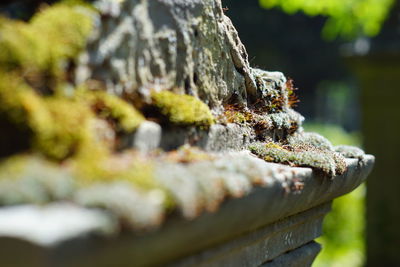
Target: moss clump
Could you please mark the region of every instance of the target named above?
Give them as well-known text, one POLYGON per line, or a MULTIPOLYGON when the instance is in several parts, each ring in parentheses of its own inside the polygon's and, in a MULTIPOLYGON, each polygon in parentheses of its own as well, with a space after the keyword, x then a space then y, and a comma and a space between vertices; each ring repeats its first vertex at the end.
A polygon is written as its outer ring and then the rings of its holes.
POLYGON ((96 141, 95 134, 91 128, 91 124, 95 118, 95 115, 85 101, 80 101, 59 96, 43 97, 37 93, 17 76, 9 74, 0 74, 0 121, 7 121, 13 130, 13 132, 8 134, 15 139, 19 137, 30 140, 25 150, 30 148, 43 154, 52 159, 61 160, 81 150, 86 149, 95 145, 103 145, 96 141))
POLYGON ((76 94, 76 98, 86 100, 92 109, 99 117, 104 119, 111 123, 117 131, 130 132, 134 131, 144 120, 144 118, 140 112, 135 109, 132 105, 126 102, 122 99, 114 95, 108 94, 104 91, 98 91, 78 90, 76 94))
POLYGON ((16 123, 21 128, 37 129, 40 131, 44 131, 43 126, 50 122, 50 116, 47 111, 41 97, 36 93, 23 81, 17 75, 11 74, 0 73, 0 119, 6 119, 16 123))
POLYGON ((0 45, 0 68, 7 71, 14 70, 18 70, 26 76, 39 76, 44 74, 59 76, 62 74, 63 62, 72 59, 77 56, 85 44, 87 37, 91 31, 93 26, 93 19, 89 12, 89 9, 85 9, 81 6, 71 5, 60 3, 39 11, 31 20, 30 23, 15 21, 4 18, 0 18, 0 30, 1 34, 0 45))
POLYGON ((159 92, 152 92, 152 101, 155 108, 164 116, 165 116, 170 123, 181 126, 199 126, 208 127, 214 123, 214 119, 208 106, 204 103, 198 99, 192 96, 186 95, 181 95, 177 94, 167 91, 163 91, 159 92))
MULTIPOLYGON (((89 149, 93 146, 96 139, 95 134, 91 130, 90 125, 94 118, 94 114, 84 102, 75 101, 67 98, 50 97, 43 100, 45 106, 52 120, 42 127, 42 128, 46 127, 44 131, 33 129, 35 134, 33 146, 34 148, 50 158, 60 160, 64 159, 85 149, 89 149)), ((100 143, 96 145, 105 145, 100 143)))
POLYGON ((250 151, 266 161, 287 164, 293 166, 297 166, 310 167, 320 171, 330 177, 343 174, 347 168, 343 157, 338 153, 323 149, 320 149, 311 145, 281 145, 271 142, 269 143, 256 143, 249 146, 250 151))

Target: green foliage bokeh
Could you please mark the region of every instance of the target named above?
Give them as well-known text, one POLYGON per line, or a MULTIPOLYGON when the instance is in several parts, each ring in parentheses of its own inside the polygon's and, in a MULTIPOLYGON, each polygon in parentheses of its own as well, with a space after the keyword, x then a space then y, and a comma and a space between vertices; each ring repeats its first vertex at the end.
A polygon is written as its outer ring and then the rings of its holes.
MULTIPOLYGON (((365 210, 364 206, 365 202, 365 194, 366 186, 363 184, 351 193, 334 200, 332 210, 325 218, 323 228, 323 236, 316 240, 324 247, 312 266, 316 267, 355 267, 362 266, 365 260, 365 254, 364 235, 365 223, 364 218, 365 210)), ((329 125, 314 123, 304 124, 304 128, 308 131, 318 132, 326 137, 335 145, 343 144, 348 145, 354 145, 359 146, 361 142, 360 134, 354 133, 348 133, 340 127, 335 125, 329 125)))
POLYGON ((285 13, 292 14, 301 11, 310 16, 321 15, 328 18, 323 29, 323 36, 328 39, 332 39, 338 36, 349 38, 362 34, 369 36, 374 36, 378 34, 385 19, 388 15, 389 11, 395 0, 259 0, 262 7, 269 8, 280 7, 285 13))

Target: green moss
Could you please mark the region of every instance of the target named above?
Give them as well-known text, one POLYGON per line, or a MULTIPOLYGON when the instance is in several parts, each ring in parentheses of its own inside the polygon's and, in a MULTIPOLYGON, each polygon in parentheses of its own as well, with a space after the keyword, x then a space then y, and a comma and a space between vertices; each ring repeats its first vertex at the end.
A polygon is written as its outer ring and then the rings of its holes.
MULTIPOLYGON (((93 146, 96 139, 90 125, 94 117, 94 115, 85 103, 65 98, 51 97, 44 99, 44 104, 51 117, 51 122, 42 127, 47 127, 44 132, 37 129, 34 129, 35 134, 33 147, 47 156, 59 160, 64 159, 84 149, 89 149, 93 146)), ((100 143, 97 145, 104 145, 100 143)))
POLYGON ((167 91, 163 91, 159 92, 153 92, 152 95, 153 104, 159 111, 163 115, 167 118, 169 122, 176 125, 185 126, 203 126, 207 127, 214 123, 214 119, 208 106, 200 100, 192 96, 186 95, 180 95, 167 91))
POLYGON ((0 120, 5 120, 11 123, 19 131, 14 133, 18 136, 22 132, 27 132, 29 136, 31 147, 34 150, 42 153, 51 159, 61 160, 83 149, 96 145, 103 145, 96 141, 95 134, 91 128, 91 124, 94 120, 95 116, 85 101, 79 101, 63 97, 54 96, 50 97, 43 97, 39 95, 30 87, 17 76, 9 74, 2 74, 0 77, 0 120))
POLYGON ((94 111, 99 117, 107 120, 116 125, 116 131, 133 132, 144 120, 144 118, 140 112, 136 110, 133 106, 122 99, 116 96, 109 94, 104 91, 98 91, 78 90, 76 96, 79 99, 83 99, 87 101, 94 111))
POLYGON ((93 19, 89 12, 89 9, 85 9, 81 6, 77 6, 60 3, 44 9, 36 14, 29 23, 11 20, 4 18, 0 18, 0 31, 1 35, 0 44, 0 68, 7 71, 14 70, 19 70, 25 75, 33 75, 37 76, 39 72, 58 76, 62 74, 63 62, 68 59, 75 58, 84 46, 87 38, 93 27, 93 19))
POLYGON ((23 129, 23 128, 41 132, 45 131, 46 126, 44 125, 50 124, 51 118, 50 114, 47 111, 42 98, 36 93, 19 77, 17 75, 11 74, 0 73, 0 119, 6 119, 16 124, 18 128, 23 129))
POLYGON ((293 166, 299 166, 310 167, 320 171, 330 177, 343 174, 347 168, 343 157, 337 153, 328 150, 320 149, 310 145, 305 145, 281 146, 275 143, 269 143, 264 144, 262 143, 251 144, 249 148, 254 154, 267 161, 285 164, 293 166))

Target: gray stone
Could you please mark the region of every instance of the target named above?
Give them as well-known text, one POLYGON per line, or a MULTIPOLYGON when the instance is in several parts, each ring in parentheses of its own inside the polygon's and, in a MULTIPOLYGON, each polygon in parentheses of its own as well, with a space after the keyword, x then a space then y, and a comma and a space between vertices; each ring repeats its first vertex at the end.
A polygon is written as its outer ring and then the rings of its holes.
POLYGON ((281 266, 290 267, 304 267, 311 266, 314 260, 320 251, 322 246, 315 242, 311 242, 298 248, 281 255, 273 260, 262 265, 264 267, 283 267, 281 266))
POLYGON ((350 158, 356 158, 361 160, 364 158, 365 154, 363 150, 357 147, 353 146, 343 145, 339 145, 341 146, 336 146, 335 145, 334 150, 339 153, 345 157, 350 158))
MULTIPOLYGON (((248 61, 246 51, 237 34, 229 18, 224 15, 221 1, 208 0, 204 1, 196 0, 148 0, 142 1, 132 0, 130 1, 102 1, 96 2, 103 15, 99 18, 97 28, 88 47, 88 61, 82 63, 89 66, 90 73, 76 74, 82 81, 85 77, 104 81, 109 90, 121 95, 139 93, 144 97, 148 96, 150 89, 164 89, 173 88, 178 93, 185 93, 195 95, 211 106, 216 106, 234 95, 246 103, 247 92, 255 94, 256 90, 255 84, 248 61)), ((88 68, 78 68, 83 70, 88 68)))
POLYGON ((204 146, 206 150, 211 151, 226 151, 233 150, 237 151, 246 148, 250 141, 254 139, 255 135, 253 130, 251 128, 244 126, 240 126, 236 124, 228 124, 225 126, 216 124, 211 127, 204 146))
POLYGON ((132 147, 140 151, 144 152, 148 152, 155 149, 159 147, 161 139, 162 130, 160 125, 156 123, 149 121, 143 121, 135 132, 133 138, 132 147))
POLYGON ((73 239, 90 233, 99 232, 106 234, 114 233, 116 221, 106 213, 99 210, 88 209, 67 203, 54 203, 45 206, 27 205, 5 207, 0 210, 0 238, 11 237, 26 240, 39 245, 47 247, 54 246, 59 243, 73 239))
MULTIPOLYGON (((325 204, 295 215, 286 218, 277 222, 268 225, 250 233, 239 236, 232 240, 206 250, 171 264, 171 266, 230 266, 234 267, 259 266, 268 261, 273 260, 271 266, 293 266, 285 264, 297 259, 300 265, 292 265, 295 266, 308 266, 306 265, 301 265, 302 262, 312 260, 312 256, 315 257, 319 250, 315 251, 314 246, 301 248, 289 258, 285 253, 292 250, 294 251, 321 235, 322 231, 322 221, 327 212, 329 212, 331 203, 325 204), (308 252, 303 255, 300 252, 308 252), (276 265, 281 262, 283 265, 276 265)), ((268 263, 264 266, 270 266, 268 263)))

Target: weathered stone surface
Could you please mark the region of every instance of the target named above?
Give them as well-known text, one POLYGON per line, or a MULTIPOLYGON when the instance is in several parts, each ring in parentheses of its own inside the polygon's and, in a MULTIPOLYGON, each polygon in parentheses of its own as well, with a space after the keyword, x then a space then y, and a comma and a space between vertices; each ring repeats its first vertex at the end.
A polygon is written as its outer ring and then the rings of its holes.
POLYGON ((5 237, 10 237, 22 239, 43 246, 52 246, 58 243, 67 241, 74 238, 78 238, 82 235, 87 235, 94 232, 108 234, 115 232, 115 227, 116 221, 106 213, 99 210, 92 210, 66 203, 55 203, 46 206, 26 205, 6 207, 0 209, 0 236, 5 237))
MULTIPOLYGON (((271 228, 265 232, 267 237, 271 232, 271 237, 265 239, 266 244, 271 244, 276 250, 269 248, 270 257, 266 256, 264 260, 272 259, 289 249, 308 242, 320 234, 319 229, 321 222, 312 210, 307 210, 327 202, 352 190, 365 180, 371 169, 374 161, 372 156, 366 155, 363 161, 356 159, 347 159, 348 169, 345 174, 336 177, 332 180, 324 179, 308 168, 296 168, 270 163, 254 158, 255 161, 243 162, 246 157, 236 157, 241 164, 234 163, 234 158, 227 157, 220 165, 220 171, 227 167, 230 172, 221 172, 221 176, 227 178, 234 173, 238 173, 237 181, 242 181, 243 174, 247 172, 247 179, 264 179, 263 186, 250 189, 246 186, 236 187, 232 183, 232 189, 250 190, 248 195, 239 199, 229 199, 214 213, 204 213, 195 219, 189 221, 179 216, 170 216, 161 229, 143 234, 126 234, 116 238, 89 238, 84 241, 72 235, 68 241, 59 240, 52 246, 44 245, 39 242, 31 243, 18 235, 9 234, 0 238, 0 247, 9 247, 17 242, 23 248, 36 253, 31 254, 20 251, 18 253, 31 257, 32 266, 43 266, 44 262, 55 265, 62 263, 66 266, 108 266, 112 265, 129 266, 134 262, 139 266, 171 262, 185 256, 218 246, 225 242, 238 238, 244 242, 250 243, 246 237, 246 233, 257 231, 272 224, 283 219, 301 212, 311 214, 316 220, 308 223, 296 223, 296 219, 282 221, 283 228, 271 228), (279 234, 280 229, 287 229, 294 234, 285 239, 276 235, 277 239, 273 239, 273 231, 279 234), (305 226, 296 228, 300 231, 295 235, 294 225, 305 226), (270 165, 276 166, 276 171, 271 171, 270 165), (245 171, 239 171, 241 167, 249 169, 245 171), (277 246, 278 242, 283 242, 281 246, 277 246), (39 254, 42 258, 38 261, 39 254)), ((182 196, 182 201, 194 200, 186 203, 182 211, 184 215, 190 217, 192 210, 196 210, 196 201, 202 200, 203 189, 199 181, 187 183, 194 195, 182 196)), ((206 183, 213 180, 205 172, 211 165, 195 165, 190 168, 181 168, 186 171, 184 176, 176 177, 171 176, 171 186, 174 178, 177 183, 185 178, 190 181, 193 177, 199 179, 208 177, 212 180, 202 182, 206 183), (202 171, 204 176, 198 175, 202 171)), ((261 257, 264 241, 260 240, 253 249, 243 250, 236 257, 261 257)), ((32 231, 34 236, 38 236, 35 229, 25 223, 25 231, 32 231)), ((2 255, 9 250, 0 250, 0 257, 7 259, 9 255, 2 255)), ((176 192, 183 194, 179 188, 175 188, 176 192)), ((25 262, 18 265, 16 261, 15 266, 24 266, 25 262)), ((216 254, 227 251, 223 249, 216 254)), ((213 196, 211 191, 206 195, 213 196)), ((323 213, 328 212, 322 208, 323 213)))
POLYGON ((255 92, 255 83, 251 73, 245 49, 238 37, 237 33, 230 20, 224 15, 221 2, 212 0, 203 1, 197 0, 187 0, 183 1, 171 0, 148 0, 144 1, 111 1, 107 4, 103 1, 99 1, 97 5, 101 10, 103 15, 99 21, 98 30, 89 46, 87 57, 83 57, 83 65, 89 66, 89 73, 85 74, 80 73, 78 77, 83 80, 89 76, 94 79, 105 81, 108 88, 118 94, 126 93, 131 94, 139 92, 146 96, 150 88, 157 89, 174 88, 179 93, 185 93, 197 96, 213 107, 234 95, 240 99, 246 99, 247 95, 246 91, 255 92))
MULTIPOLYGON (((325 204, 309 210, 286 218, 280 221, 273 223, 253 232, 238 237, 231 241, 226 242, 221 245, 213 247, 192 256, 171 264, 173 266, 239 266, 259 266, 268 261, 277 258, 277 261, 273 261, 274 265, 270 266, 289 266, 283 263, 289 261, 284 259, 285 253, 308 243, 322 234, 322 220, 326 213, 330 211, 330 203, 325 204), (282 263, 282 265, 275 265, 278 263, 282 263)), ((303 261, 298 257, 299 263, 303 261)), ((309 259, 309 257, 305 257, 304 261, 309 259)), ((299 266, 308 266, 306 265, 296 265, 299 266)), ((269 264, 264 265, 269 267, 269 264)))
POLYGON ((148 152, 157 148, 160 146, 162 131, 161 127, 159 124, 149 121, 143 121, 140 125, 136 130, 134 134, 129 135, 124 138, 124 144, 121 145, 124 147, 131 147, 143 152, 148 152))
POLYGON ((290 267, 302 267, 311 266, 314 260, 320 251, 322 246, 315 242, 311 242, 294 250, 288 252, 278 257, 273 260, 260 266, 267 267, 283 267, 281 266, 290 267))
POLYGON ((238 124, 230 123, 226 125, 218 124, 211 125, 210 129, 205 130, 201 130, 193 128, 180 128, 176 127, 163 130, 160 147, 166 150, 170 150, 178 148, 178 147, 186 144, 199 147, 207 151, 214 152, 235 151, 239 151, 247 148, 250 143, 255 140, 255 131, 249 127, 236 125, 238 124))

